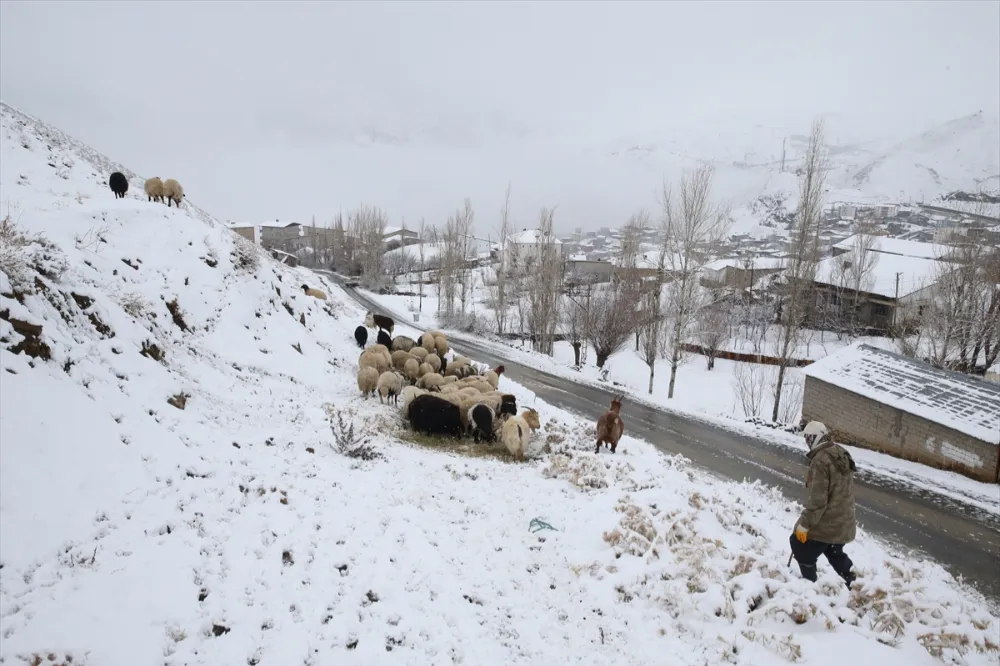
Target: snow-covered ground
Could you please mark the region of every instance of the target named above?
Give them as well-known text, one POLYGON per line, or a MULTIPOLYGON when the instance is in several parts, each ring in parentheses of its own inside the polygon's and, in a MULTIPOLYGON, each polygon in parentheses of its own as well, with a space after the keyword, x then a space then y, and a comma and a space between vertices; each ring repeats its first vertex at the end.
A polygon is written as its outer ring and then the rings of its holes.
MULTIPOLYGON (((711 422, 732 430, 802 451, 801 438, 797 435, 753 422, 754 416, 769 421, 773 410, 773 381, 777 367, 740 363, 717 358, 714 370, 707 370, 707 357, 689 354, 678 370, 674 398, 668 400, 669 366, 664 360, 657 360, 652 394, 648 393, 649 367, 629 345, 605 362, 606 378, 594 364, 592 351, 582 368, 575 368, 572 346, 566 342, 555 342, 553 357, 532 351, 529 343, 476 337, 474 341, 505 357, 569 380, 613 388, 629 395, 631 400, 669 409, 711 422), (742 377, 744 382, 759 388, 754 399, 747 396, 736 387, 742 377)), ((851 447, 852 454, 861 468, 898 482, 910 484, 969 504, 989 513, 1000 515, 1000 496, 996 484, 983 483, 954 472, 941 470, 858 447, 851 447)), ((838 340, 835 334, 807 330, 796 352, 799 358, 822 358, 852 343, 849 339, 838 340)), ((787 405, 780 410, 784 423, 798 422, 805 376, 799 368, 788 368, 782 400, 787 405)), ((364 295, 397 315, 397 320, 411 322, 415 297, 387 295, 360 290, 364 295)), ((436 294, 434 288, 426 288, 418 325, 424 328, 438 327, 436 294)), ((763 345, 756 349, 745 338, 732 341, 725 347, 748 353, 771 351, 772 331, 768 331, 763 345)), ((891 349, 891 342, 883 338, 864 338, 855 341, 891 349)), ((450 335, 458 340, 469 337, 451 330, 450 335)))
MULTIPOLYGON (((818 584, 805 583, 787 564, 787 536, 799 508, 760 484, 722 483, 627 436, 615 457, 590 452, 591 425, 536 400, 544 425, 532 442, 530 462, 516 465, 494 449, 417 440, 403 427, 396 408, 359 397, 354 380, 358 352, 351 333, 364 314, 337 288, 309 271, 281 266, 213 221, 143 200, 134 190, 123 200, 113 200, 103 172, 79 145, 40 134, 30 121, 3 109, 0 195, 17 225, 0 239, 0 566, 0 662, 86 665, 237 664, 649 664, 668 654, 676 664, 874 663, 910 666, 964 658, 964 664, 995 664, 998 622, 981 597, 932 563, 896 556, 865 532, 849 549, 861 578, 850 593, 825 565, 818 584), (382 458, 367 461, 341 453, 329 417, 339 412, 382 458), (326 302, 303 295, 302 284, 327 290, 326 302), (531 532, 535 517, 556 529, 531 532)), ((528 392, 504 378, 502 387, 526 399, 528 392)))

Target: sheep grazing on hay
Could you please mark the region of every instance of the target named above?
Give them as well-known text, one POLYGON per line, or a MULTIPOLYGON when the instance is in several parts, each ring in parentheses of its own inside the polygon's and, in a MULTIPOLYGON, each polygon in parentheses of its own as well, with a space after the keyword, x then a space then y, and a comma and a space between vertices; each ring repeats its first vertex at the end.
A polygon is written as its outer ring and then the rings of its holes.
POLYGON ((612 453, 615 453, 617 445, 624 431, 624 424, 619 414, 621 406, 622 394, 613 398, 610 409, 599 418, 596 427, 596 432, 597 440, 595 449, 595 453, 599 453, 602 444, 609 445, 612 453))
POLYGON ((389 317, 369 312, 368 311, 365 321, 365 326, 369 328, 377 328, 385 330, 390 334, 393 332, 394 326, 394 321, 389 317))
POLYGON ((421 375, 416 384, 417 387, 425 389, 429 391, 439 391, 443 381, 443 378, 439 374, 432 372, 421 375))
POLYGON ((408 352, 419 360, 418 361, 423 362, 429 354, 427 350, 421 346, 413 346, 408 352))
POLYGON ((532 409, 528 409, 520 415, 511 416, 503 425, 501 433, 502 442, 510 453, 519 461, 524 461, 529 436, 531 432, 539 428, 540 424, 537 412, 532 409))
POLYGON ((386 371, 379 376, 377 382, 377 388, 381 403, 384 397, 387 400, 391 398, 398 406, 398 397, 402 390, 403 382, 403 378, 397 373, 390 371, 386 371))
POLYGON ((364 347, 367 342, 368 333, 367 330, 364 326, 359 326, 355 329, 354 336, 360 348, 364 348, 364 347))
POLYGON ((384 345, 388 349, 392 349, 392 339, 390 335, 385 331, 380 329, 377 334, 377 340, 378 344, 384 345))
POLYGON ((460 439, 462 432, 462 427, 459 407, 446 399, 434 395, 424 394, 416 397, 410 402, 407 416, 412 428, 418 432, 423 432, 429 435, 440 434, 450 434, 460 439))
POLYGON ((474 426, 474 442, 479 443, 481 435, 488 442, 495 442, 495 434, 493 428, 494 412, 487 404, 478 403, 468 411, 468 419, 474 426))
POLYGON ((163 203, 163 183, 159 177, 154 177, 146 180, 144 184, 144 190, 148 197, 148 202, 154 202, 152 201, 163 203))
POLYGON ((109 186, 116 198, 124 198, 128 190, 129 186, 128 179, 120 172, 113 172, 109 179, 109 186))
POLYGON ((413 339, 406 336, 398 336, 392 340, 392 351, 402 351, 409 352, 416 346, 416 342, 413 339))
POLYGON ((316 289, 308 287, 308 285, 303 284, 302 287, 303 293, 306 295, 311 296, 320 300, 327 300, 327 295, 323 291, 316 289))
POLYGON ((433 368, 435 372, 440 372, 442 364, 441 358, 435 353, 429 353, 425 358, 423 362, 427 363, 433 368))
POLYGON ((501 397, 500 408, 499 406, 498 416, 505 415, 514 416, 517 412, 516 396, 509 394, 503 394, 501 397))
POLYGON ((418 396, 427 394, 427 392, 414 386, 407 386, 402 389, 400 396, 402 400, 401 410, 405 416, 407 416, 410 403, 418 396))
POLYGON ((363 367, 358 370, 357 381, 358 387, 366 398, 377 390, 380 373, 374 367, 363 367))
POLYGON ((433 368, 429 364, 425 363, 420 363, 418 367, 418 379, 428 374, 433 373, 433 368))
POLYGON ((498 386, 499 378, 504 372, 505 368, 502 364, 492 370, 488 370, 483 373, 483 376, 495 390, 498 386))
POLYGON ((173 179, 168 179, 163 184, 162 193, 167 202, 169 208, 173 204, 179 208, 180 204, 184 197, 184 192, 183 188, 177 180, 173 179))

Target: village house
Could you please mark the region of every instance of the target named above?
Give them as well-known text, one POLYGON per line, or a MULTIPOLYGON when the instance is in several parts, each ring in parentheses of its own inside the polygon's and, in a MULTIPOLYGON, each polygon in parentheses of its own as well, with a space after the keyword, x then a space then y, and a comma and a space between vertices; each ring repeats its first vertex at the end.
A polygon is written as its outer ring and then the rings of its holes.
POLYGON ((515 234, 507 241, 505 264, 512 270, 530 267, 536 262, 540 253, 546 242, 551 242, 557 258, 561 261, 563 254, 563 243, 554 236, 547 239, 543 237, 540 230, 531 230, 525 229, 515 234))
POLYGON ((759 257, 731 258, 721 259, 710 262, 704 266, 701 278, 701 285, 711 288, 720 288, 733 289, 742 291, 753 286, 763 278, 781 272, 783 268, 784 260, 780 258, 759 257))
POLYGON ((821 420, 832 432, 835 440, 940 468, 953 470, 983 482, 1000 482, 1000 385, 974 378, 964 374, 935 368, 929 364, 862 343, 857 343, 803 368, 806 377, 802 413, 803 421, 821 420))

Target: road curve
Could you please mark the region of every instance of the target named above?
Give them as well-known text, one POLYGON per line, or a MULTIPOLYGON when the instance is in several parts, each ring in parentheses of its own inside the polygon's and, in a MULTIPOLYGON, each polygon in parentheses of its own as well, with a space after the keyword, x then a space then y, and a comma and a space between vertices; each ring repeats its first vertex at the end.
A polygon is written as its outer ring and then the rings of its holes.
MULTIPOLYGON (((859 524, 868 532, 884 539, 905 553, 916 551, 937 562, 955 576, 961 576, 996 605, 1000 605, 1000 518, 955 500, 865 471, 858 471, 855 486, 859 524)), ((804 494, 805 456, 786 447, 732 432, 699 420, 639 403, 632 403, 627 406, 628 434, 645 440, 666 453, 681 454, 716 476, 730 480, 758 480, 764 484, 777 487, 786 497, 802 501, 804 494)), ((587 418, 596 418, 610 403, 612 392, 587 384, 573 383, 570 391, 566 380, 519 363, 464 337, 453 341, 452 347, 465 350, 466 355, 491 365, 504 364, 506 376, 530 389, 548 403, 587 418)), ((365 308, 375 311, 386 311, 384 307, 372 302, 353 288, 345 287, 345 292, 365 308)), ((342 284, 340 276, 323 271, 325 275, 342 284)))

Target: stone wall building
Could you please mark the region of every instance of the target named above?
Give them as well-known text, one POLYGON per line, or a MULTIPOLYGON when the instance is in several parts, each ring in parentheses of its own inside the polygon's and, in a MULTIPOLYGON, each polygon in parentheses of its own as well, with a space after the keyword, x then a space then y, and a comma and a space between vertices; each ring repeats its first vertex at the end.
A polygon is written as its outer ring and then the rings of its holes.
POLYGON ((802 415, 803 421, 818 420, 830 427, 836 441, 859 446, 943 469, 949 469, 984 482, 1000 483, 1000 386, 965 375, 935 368, 925 363, 858 342, 803 369, 806 378, 802 415))

